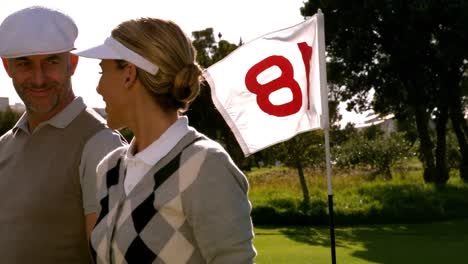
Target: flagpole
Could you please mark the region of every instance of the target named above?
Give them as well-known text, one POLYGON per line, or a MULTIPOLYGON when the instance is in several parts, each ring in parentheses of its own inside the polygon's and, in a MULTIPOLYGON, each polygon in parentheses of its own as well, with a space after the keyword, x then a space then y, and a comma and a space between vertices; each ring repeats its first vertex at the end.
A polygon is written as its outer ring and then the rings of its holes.
POLYGON ((330 146, 329 127, 328 99, 328 89, 326 75, 325 47, 324 24, 324 18, 321 9, 318 9, 317 14, 317 20, 318 48, 319 60, 320 82, 321 89, 322 93, 322 119, 325 138, 326 169, 327 178, 328 196, 329 217, 330 225, 330 236, 331 250, 332 264, 336 264, 335 235, 334 221, 333 200, 333 193, 332 188, 330 146))

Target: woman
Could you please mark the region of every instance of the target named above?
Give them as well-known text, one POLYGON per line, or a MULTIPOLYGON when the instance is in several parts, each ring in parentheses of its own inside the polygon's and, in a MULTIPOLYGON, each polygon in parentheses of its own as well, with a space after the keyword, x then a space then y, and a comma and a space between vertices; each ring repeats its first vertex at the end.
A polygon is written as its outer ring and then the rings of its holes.
POLYGON ((247 180, 222 147, 188 125, 188 119, 181 114, 196 97, 199 91, 200 70, 195 61, 196 55, 190 40, 174 22, 151 18, 142 18, 124 22, 117 26, 102 45, 77 53, 81 56, 101 59, 102 74, 97 89, 106 103, 107 121, 110 127, 116 129, 127 127, 133 131, 134 137, 129 146, 120 148, 108 155, 98 166, 98 176, 102 183, 98 188, 98 197, 100 204, 97 223, 91 237, 91 242, 97 263, 252 263, 256 253, 252 244, 253 232, 250 215, 251 207, 247 194, 248 188, 247 180))

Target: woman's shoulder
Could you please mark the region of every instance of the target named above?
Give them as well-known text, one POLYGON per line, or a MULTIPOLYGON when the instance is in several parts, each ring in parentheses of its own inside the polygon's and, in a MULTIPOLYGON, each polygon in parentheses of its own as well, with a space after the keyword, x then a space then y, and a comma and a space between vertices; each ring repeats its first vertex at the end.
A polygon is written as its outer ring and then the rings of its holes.
POLYGON ((227 154, 226 150, 224 148, 220 143, 216 141, 211 139, 205 135, 197 131, 194 135, 195 140, 194 138, 193 144, 187 147, 187 150, 192 151, 198 152, 199 151, 203 151, 210 155, 223 155, 227 154))
POLYGON ((116 166, 120 159, 122 159, 128 148, 128 146, 122 146, 115 149, 106 155, 99 163, 97 167, 97 174, 100 175, 104 174, 109 170, 116 166))
POLYGON ((195 139, 184 151, 185 157, 187 160, 195 158, 200 162, 206 165, 209 163, 218 163, 218 165, 225 164, 234 164, 230 156, 223 146, 223 145, 216 141, 211 139, 205 135, 201 133, 197 132, 195 139))
POLYGON ((182 157, 181 175, 188 179, 193 179, 189 182, 194 183, 192 190, 204 189, 208 186, 222 186, 228 183, 236 183, 246 193, 248 189, 248 183, 246 178, 242 171, 237 166, 223 146, 218 142, 207 137, 202 134, 193 144, 186 148, 185 153, 182 157))

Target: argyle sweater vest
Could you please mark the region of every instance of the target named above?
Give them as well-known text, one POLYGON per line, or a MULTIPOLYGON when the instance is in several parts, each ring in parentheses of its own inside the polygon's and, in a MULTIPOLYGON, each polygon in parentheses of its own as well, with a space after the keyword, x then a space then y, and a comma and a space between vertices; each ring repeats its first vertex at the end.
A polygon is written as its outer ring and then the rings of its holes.
POLYGON ((195 131, 191 131, 164 157, 156 163, 127 196, 124 190, 125 161, 126 147, 118 149, 108 155, 98 167, 98 177, 102 177, 102 183, 98 191, 98 197, 100 204, 97 223, 92 234, 91 242, 96 263, 252 263, 256 253, 252 244, 253 230, 250 216, 251 206, 247 198, 248 184, 244 175, 235 165, 220 145, 195 131))

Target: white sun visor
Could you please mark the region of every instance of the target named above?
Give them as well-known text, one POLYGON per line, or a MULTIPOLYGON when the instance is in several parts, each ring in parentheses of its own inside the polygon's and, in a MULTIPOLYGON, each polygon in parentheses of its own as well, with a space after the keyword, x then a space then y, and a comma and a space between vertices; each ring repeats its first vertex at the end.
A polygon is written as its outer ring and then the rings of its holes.
POLYGON ((123 60, 127 61, 148 72, 154 75, 159 71, 159 67, 135 52, 129 49, 119 42, 112 37, 108 37, 105 41, 104 44, 91 48, 73 53, 77 55, 83 57, 101 59, 110 59, 123 60))

